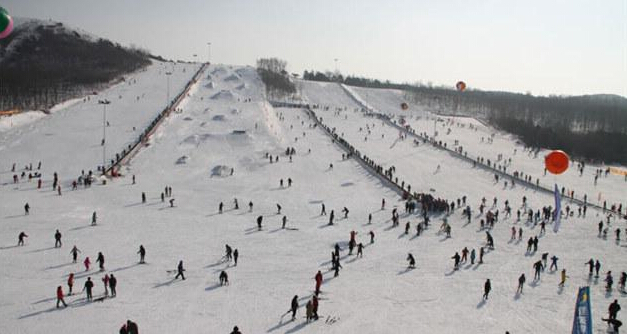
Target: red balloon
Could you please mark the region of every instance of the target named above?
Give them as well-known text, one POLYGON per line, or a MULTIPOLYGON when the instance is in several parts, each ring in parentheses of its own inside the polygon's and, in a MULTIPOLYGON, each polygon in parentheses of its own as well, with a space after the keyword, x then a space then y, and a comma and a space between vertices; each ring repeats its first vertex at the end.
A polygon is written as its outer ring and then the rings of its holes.
POLYGON ((560 174, 564 172, 568 169, 569 165, 569 156, 564 152, 560 150, 554 150, 545 157, 545 166, 548 171, 553 174, 560 174))
POLYGON ((464 91, 466 89, 466 85, 465 82, 461 81, 460 81, 456 83, 456 89, 459 91, 464 91))

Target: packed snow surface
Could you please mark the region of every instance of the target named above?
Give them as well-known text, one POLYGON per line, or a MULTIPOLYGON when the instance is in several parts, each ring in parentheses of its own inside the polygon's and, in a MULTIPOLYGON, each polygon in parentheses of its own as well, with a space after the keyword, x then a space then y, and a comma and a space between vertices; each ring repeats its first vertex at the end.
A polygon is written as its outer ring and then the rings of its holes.
MULTIPOLYGON (((430 227, 418 237, 414 230, 422 215, 405 213, 405 202, 386 184, 353 159, 342 159, 343 150, 301 109, 273 108, 265 98, 264 88, 253 68, 211 65, 195 86, 204 87, 213 82, 217 95, 237 89, 240 99, 210 98, 205 89, 191 90, 179 113, 171 113, 135 158, 121 169, 122 176, 86 189, 71 190, 70 183, 84 170, 94 169, 102 160, 102 108, 97 99, 111 99, 107 109, 107 151, 116 152, 133 139, 166 105, 166 71, 174 67, 169 90, 179 92, 199 66, 157 63, 123 83, 85 101, 0 134, 0 268, 0 333, 115 333, 127 318, 137 322, 142 333, 229 333, 236 324, 243 333, 500 333, 562 333, 570 331, 578 286, 591 285, 594 333, 606 333, 607 306, 616 298, 625 307, 625 293, 604 291, 604 274, 611 269, 615 282, 626 269, 624 231, 620 241, 614 241, 614 229, 627 227, 614 214, 607 239, 597 236, 597 222, 607 220, 603 212, 589 209, 585 218, 577 216, 577 206, 564 199, 562 210, 569 204, 576 214, 564 219, 557 234, 550 223, 543 235, 539 226, 515 219, 524 195, 533 211, 554 204, 552 196, 520 185, 506 187, 490 173, 428 144, 400 137, 397 129, 362 113, 355 97, 335 83, 297 82, 304 99, 320 106, 313 112, 358 150, 386 168, 394 166, 400 183, 411 184, 413 190, 453 201, 466 196, 473 213, 469 225, 458 207, 446 218, 452 229, 451 239, 438 231, 445 214, 432 214, 430 227), (458 271, 453 270, 452 256, 466 247, 477 250, 485 244, 486 230, 479 229, 481 198, 486 197, 486 210, 501 210, 494 229, 495 249, 486 252, 483 264, 462 263, 458 271), (88 303, 81 289, 88 276, 95 282, 94 298, 104 295, 102 278, 107 272, 118 277, 117 297, 88 303), (319 303, 320 320, 306 323, 304 306, 314 293, 314 276, 319 269, 324 274, 319 303), (559 271, 546 270, 539 281, 533 281, 532 265, 545 252, 559 257, 559 271), (42 160, 43 188, 23 177, 14 185, 12 175, 42 160), (66 277, 73 272, 76 280, 73 295, 65 297, 68 308, 55 308, 55 289, 61 285, 67 294, 66 277), (362 258, 347 254, 349 233, 357 231, 357 242, 365 245, 362 258), (330 253, 337 242, 341 248, 341 270, 337 278, 330 269, 330 253), (585 261, 598 258, 602 264, 599 278, 589 277, 585 261), (237 266, 223 260, 226 243, 240 252, 237 266), (294 322, 286 312, 295 294, 301 306, 294 322), (526 253, 528 237, 539 235, 539 251, 526 253), (173 279, 178 261, 184 262, 186 280, 173 279), (98 252, 104 253, 106 270, 100 273, 94 261, 98 252), (524 229, 522 241, 510 240, 511 226, 524 229), (58 172, 63 195, 52 190, 52 173, 58 172), (482 301, 484 281, 489 278, 493 286, 488 300, 482 301), (515 294, 521 272, 528 278, 522 295, 515 294), (230 285, 220 287, 217 276, 223 270, 228 273, 230 285), (80 249, 78 263, 72 263, 69 251, 74 244, 80 249), (399 227, 391 227, 391 212, 396 207, 400 216, 399 227), (53 248, 56 228, 63 234, 63 247, 53 248), (138 245, 146 247, 146 264, 138 264, 138 245), (567 269, 566 286, 558 288, 560 269, 567 269), (416 257, 416 269, 407 270, 407 253, 416 257), (16 246, 19 232, 28 234, 24 246, 16 246), (94 266, 86 272, 81 262, 89 256, 94 266), (514 209, 511 218, 503 210, 506 199, 514 209), (172 197, 160 198, 166 186, 172 187, 172 197), (335 210, 335 225, 328 226, 330 210, 335 210), (92 212, 97 212, 97 226, 90 226, 92 212), (263 216, 262 230, 257 230, 256 217, 263 216), (288 147, 296 150, 291 160, 285 153, 288 147), (287 229, 280 228, 283 215, 287 217, 287 229), (29 216, 22 209, 27 201, 31 207, 29 216), (375 242, 370 244, 369 231, 375 232, 375 242), (345 207, 351 210, 346 219, 341 211, 345 207), (224 204, 223 214, 217 211, 220 201, 224 204), (408 221, 411 227, 409 234, 403 232, 408 221), (328 215, 319 215, 323 203, 328 215), (141 201, 142 191, 148 196, 145 204, 141 201)), ((603 178, 594 187, 589 174, 596 166, 587 166, 582 178, 572 170, 558 177, 542 176, 542 157, 530 155, 512 137, 497 132, 493 145, 480 142, 482 138, 496 131, 477 123, 477 132, 468 128, 473 119, 443 118, 437 125, 440 138, 451 144, 455 138, 472 153, 492 158, 499 153, 512 158, 512 167, 542 178, 542 184, 557 183, 580 192, 599 192, 613 204, 625 199, 625 181, 616 175, 603 178)), ((398 105, 404 100, 399 92, 349 88, 361 100, 384 113, 407 117, 409 123, 424 132, 433 128, 433 116, 413 104, 403 115, 398 105)), ((624 310, 617 318, 626 321, 624 310)))

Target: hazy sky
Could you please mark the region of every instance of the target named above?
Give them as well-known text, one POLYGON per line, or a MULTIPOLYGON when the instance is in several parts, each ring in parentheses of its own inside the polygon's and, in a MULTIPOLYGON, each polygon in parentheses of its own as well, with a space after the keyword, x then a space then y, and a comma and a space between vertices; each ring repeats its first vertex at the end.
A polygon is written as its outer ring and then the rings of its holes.
POLYGON ((627 0, 580 1, 576 0, 561 1, 543 0, 508 1, 500 0, 483 1, 355 0, 220 0, 0 0, 0 6, 4 7, 14 16, 57 20, 126 45, 135 44, 167 58, 193 60, 193 53, 204 61, 208 56, 207 42, 211 42, 211 61, 220 63, 253 65, 258 57, 275 56, 287 60, 289 71, 301 74, 304 69, 334 70, 336 57, 338 69, 343 73, 401 82, 420 82, 453 86, 456 81, 464 80, 470 88, 527 92, 540 95, 610 93, 627 96, 627 0))

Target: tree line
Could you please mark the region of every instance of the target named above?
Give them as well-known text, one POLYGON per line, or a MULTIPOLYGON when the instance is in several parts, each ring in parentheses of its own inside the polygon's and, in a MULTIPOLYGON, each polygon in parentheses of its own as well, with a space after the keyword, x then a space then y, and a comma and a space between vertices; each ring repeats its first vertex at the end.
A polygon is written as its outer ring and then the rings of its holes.
POLYGON ((287 62, 277 58, 261 58, 257 60, 257 71, 266 88, 266 93, 269 98, 274 99, 280 99, 292 96, 297 92, 295 85, 290 79, 287 71, 286 70, 287 62))

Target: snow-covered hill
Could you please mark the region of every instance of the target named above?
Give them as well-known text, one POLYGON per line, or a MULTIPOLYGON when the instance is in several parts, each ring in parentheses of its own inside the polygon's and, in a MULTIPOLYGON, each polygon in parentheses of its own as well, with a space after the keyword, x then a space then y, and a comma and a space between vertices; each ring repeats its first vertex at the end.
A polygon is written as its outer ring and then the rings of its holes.
MULTIPOLYGON (((406 214, 404 201, 355 159, 342 159, 343 150, 319 128, 303 109, 273 108, 265 98, 262 84, 253 68, 211 64, 180 106, 181 113, 172 113, 157 130, 146 147, 107 184, 73 191, 66 186, 79 172, 99 163, 102 108, 93 98, 16 129, 3 132, 0 141, 0 222, 3 226, 0 241, 0 332, 32 333, 51 332, 113 333, 128 318, 138 323, 142 333, 229 333, 235 324, 245 333, 505 333, 558 333, 570 331, 577 287, 591 284, 594 330, 604 334, 607 305, 615 299, 624 304, 625 295, 616 290, 604 292, 603 274, 610 269, 616 282, 624 267, 625 241, 614 241, 614 228, 625 229, 625 221, 613 218, 607 240, 597 237, 597 224, 606 215, 590 208, 585 219, 576 215, 563 220, 561 231, 540 233, 540 226, 515 220, 524 195, 533 210, 553 204, 553 197, 519 185, 506 187, 491 174, 432 146, 400 138, 396 129, 362 113, 357 103, 339 85, 297 81, 305 100, 321 106, 313 111, 361 152, 385 167, 395 166, 398 178, 412 185, 412 189, 452 201, 465 196, 472 210, 470 225, 457 206, 447 219, 453 230, 451 239, 438 231, 445 215, 432 213, 430 226, 420 237, 414 232, 422 214, 406 214), (463 263, 456 272, 451 257, 465 247, 476 250, 485 245, 486 230, 479 229, 481 197, 487 198, 487 212, 496 196, 500 217, 492 231, 496 248, 486 253, 483 264, 463 263), (86 303, 84 293, 66 297, 69 308, 55 309, 55 288, 65 283, 70 272, 76 273, 75 291, 79 291, 88 276, 96 282, 95 297, 103 295, 103 274, 112 272, 118 279, 117 297, 86 303), (540 281, 533 281, 532 265, 545 252, 559 257, 559 269, 566 268, 569 277, 564 288, 558 288, 559 271, 545 270, 540 281), (13 185, 11 167, 14 161, 19 172, 25 164, 42 162, 44 188, 39 190, 25 179, 13 185), (304 306, 312 297, 316 271, 324 273, 318 321, 306 324, 304 306), (104 253, 106 272, 85 271, 81 261, 88 255, 94 263, 97 252, 104 253), (357 231, 357 241, 365 245, 362 258, 347 254, 350 231, 357 231), (340 274, 335 278, 329 264, 334 244, 342 246, 340 274), (600 278, 588 278, 585 262, 594 257, 602 263, 600 278), (239 250, 238 266, 222 261, 226 243, 239 250), (51 190, 52 174, 56 170, 64 184, 62 196, 51 190), (294 322, 286 312, 295 294, 301 307, 294 322), (336 214, 335 226, 328 226, 329 215, 320 216, 322 203, 336 214), (526 239, 539 236, 538 252, 526 252, 526 239), (186 280, 175 280, 172 272, 183 259, 186 280), (482 301, 483 283, 489 277, 493 287, 488 301, 482 301), (515 294, 520 273, 528 275, 523 295, 515 294), (511 227, 523 228, 523 240, 510 241, 511 227), (140 243, 147 249, 147 264, 137 264, 140 243), (69 251, 74 244, 81 250, 78 264, 72 263, 69 251), (63 233, 63 247, 54 249, 54 230, 63 233), (218 274, 224 270, 229 274, 229 286, 218 285, 218 274), (407 253, 416 256, 416 270, 407 270, 407 253), (394 207, 400 214, 400 227, 392 227, 391 218, 394 207), (29 234, 24 246, 15 247, 20 230, 29 234), (503 217, 505 199, 514 208, 512 217, 503 217), (160 200, 165 187, 172 187, 173 197, 160 200), (92 212, 96 211, 99 224, 90 226, 92 212), (263 216, 263 230, 257 230, 256 217, 263 216), (296 151, 291 160, 284 153, 289 147, 296 151), (23 205, 30 203, 30 215, 24 215, 23 205), (280 227, 283 215, 287 218, 286 230, 280 227), (341 211, 345 207, 351 211, 345 220, 341 211), (224 202, 224 213, 218 213, 218 203, 224 202), (375 233, 375 242, 370 244, 369 231, 375 233), (405 224, 410 223, 410 233, 404 234, 405 224)), ((107 137, 120 149, 133 137, 132 125, 140 129, 165 106, 163 64, 156 64, 135 79, 98 94, 112 101, 107 137)), ((401 101, 396 92, 353 89, 364 101, 391 114, 401 101)), ((458 138, 470 151, 484 154, 476 133, 452 126, 452 133, 441 138, 458 138)), ((198 67, 177 64, 170 79, 171 92, 178 92, 198 67)), ((539 161, 518 151, 515 167, 536 174, 539 161)), ((624 201, 625 191, 614 182, 599 181, 597 189, 624 201)), ((503 135, 497 148, 510 157, 514 140, 503 135)), ((419 127, 428 114, 415 110, 410 123, 419 127)), ((559 182, 576 182, 578 176, 569 172, 559 182)))

